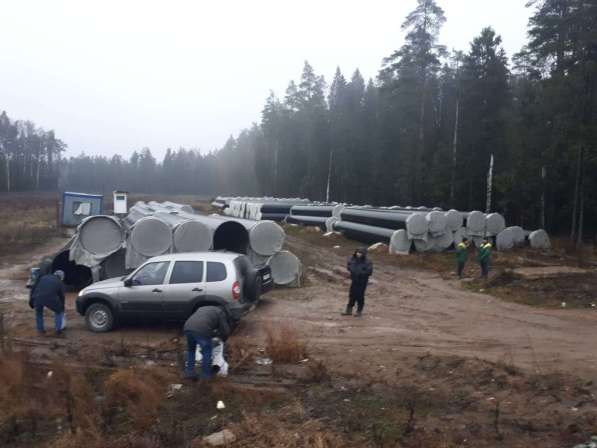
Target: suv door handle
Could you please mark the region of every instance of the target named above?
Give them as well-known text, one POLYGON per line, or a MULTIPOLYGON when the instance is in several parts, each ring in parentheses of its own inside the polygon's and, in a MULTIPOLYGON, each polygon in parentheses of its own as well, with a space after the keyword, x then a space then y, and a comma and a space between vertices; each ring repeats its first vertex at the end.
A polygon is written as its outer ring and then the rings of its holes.
POLYGON ((193 288, 192 291, 195 292, 201 292, 204 290, 200 288, 193 288))
POLYGON ((154 293, 160 293, 163 291, 160 289, 156 288, 151 291, 154 293))

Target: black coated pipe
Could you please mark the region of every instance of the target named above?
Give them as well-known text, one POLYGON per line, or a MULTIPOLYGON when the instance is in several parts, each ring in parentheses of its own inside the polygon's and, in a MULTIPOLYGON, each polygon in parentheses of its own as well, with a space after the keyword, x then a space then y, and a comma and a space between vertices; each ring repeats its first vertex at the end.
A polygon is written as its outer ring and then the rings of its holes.
POLYGON ((324 217, 328 218, 331 217, 336 206, 318 205, 294 205, 290 210, 290 215, 305 216, 309 216, 324 217))
POLYGON ((405 212, 374 209, 367 209, 345 208, 341 214, 341 220, 345 221, 395 230, 402 229, 406 229, 406 222, 408 218, 413 212, 405 212))
POLYGON ((261 216, 261 220, 282 221, 286 219, 288 215, 283 213, 262 213, 261 216))
POLYGON ((351 222, 343 221, 339 221, 334 224, 334 229, 342 232, 348 238, 367 243, 373 243, 382 242, 388 244, 395 230, 387 228, 379 227, 351 222))
POLYGON ((310 226, 317 226, 325 230, 326 228, 326 222, 330 217, 313 216, 289 215, 286 220, 289 223, 297 224, 301 225, 310 226))

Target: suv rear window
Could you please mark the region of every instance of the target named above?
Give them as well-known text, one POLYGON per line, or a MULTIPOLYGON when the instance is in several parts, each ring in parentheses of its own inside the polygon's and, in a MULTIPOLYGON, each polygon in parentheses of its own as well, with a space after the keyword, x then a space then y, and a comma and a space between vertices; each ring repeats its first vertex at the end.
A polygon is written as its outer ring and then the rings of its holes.
POLYGON ((207 262, 207 282, 216 282, 225 280, 227 277, 226 267, 223 263, 215 262, 207 262))
POLYGON ((170 279, 170 284, 195 283, 200 283, 203 279, 203 261, 176 261, 170 279))

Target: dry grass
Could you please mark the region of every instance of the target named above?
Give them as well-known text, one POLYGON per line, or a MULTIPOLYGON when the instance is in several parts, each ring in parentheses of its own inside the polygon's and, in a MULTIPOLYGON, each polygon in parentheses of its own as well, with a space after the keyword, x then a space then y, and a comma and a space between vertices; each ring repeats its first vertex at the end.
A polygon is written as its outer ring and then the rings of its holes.
POLYGON ((134 369, 122 369, 117 371, 110 375, 105 384, 104 390, 106 397, 105 404, 108 415, 112 416, 120 410, 124 411, 135 429, 142 431, 150 427, 154 423, 162 399, 165 393, 164 381, 155 373, 146 370, 142 371, 134 369))
POLYGON ((245 414, 242 422, 233 427, 233 433, 240 434, 239 441, 234 445, 240 447, 265 448, 273 447, 296 448, 329 448, 359 446, 364 446, 357 442, 350 443, 344 436, 329 429, 326 425, 319 421, 310 419, 305 420, 305 412, 300 407, 280 417, 270 415, 264 416, 256 414, 245 414))
POLYGON ((288 326, 280 326, 275 329, 270 327, 266 331, 266 340, 265 353, 276 363, 296 363, 307 357, 307 351, 306 344, 299 336, 296 330, 288 326))
POLYGON ((57 224, 57 205, 58 199, 57 194, 43 194, 0 194, 0 239, 3 243, 3 255, 13 254, 45 242, 50 238, 60 234, 57 224))
POLYGON ((25 353, 4 353, 0 359, 0 441, 11 442, 22 433, 23 428, 34 435, 45 431, 50 421, 58 419, 64 427, 73 432, 79 430, 87 432, 95 428, 99 414, 94 406, 94 396, 93 389, 83 376, 57 365, 49 367, 41 367, 30 362, 25 353))

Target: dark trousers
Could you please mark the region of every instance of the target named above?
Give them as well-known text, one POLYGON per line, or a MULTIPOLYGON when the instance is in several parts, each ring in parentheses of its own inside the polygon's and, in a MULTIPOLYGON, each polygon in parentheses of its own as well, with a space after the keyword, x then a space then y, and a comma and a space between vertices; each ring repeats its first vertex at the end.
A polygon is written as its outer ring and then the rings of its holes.
POLYGON ((201 360, 202 374, 202 378, 211 378, 212 374, 212 355, 213 347, 211 338, 206 338, 195 333, 191 332, 185 332, 187 339, 187 362, 185 368, 185 375, 190 376, 195 376, 196 349, 198 344, 201 348, 202 362, 201 360))
POLYGON ((457 261, 457 273, 459 278, 462 278, 465 265, 465 262, 463 261, 457 261))
POLYGON ((487 259, 480 261, 481 275, 482 278, 488 278, 489 270, 489 260, 487 259))
MULTIPOLYGON (((38 332, 42 333, 45 331, 44 326, 44 306, 35 306, 36 320, 36 327, 38 332)), ((64 311, 60 312, 54 311, 55 323, 55 329, 56 333, 60 333, 62 330, 63 321, 64 315, 64 311)))
POLYGON ((349 301, 347 307, 347 311, 352 313, 352 309, 356 303, 357 305, 357 312, 361 313, 364 307, 365 299, 365 292, 367 285, 366 283, 361 283, 353 282, 351 285, 349 295, 349 301))

